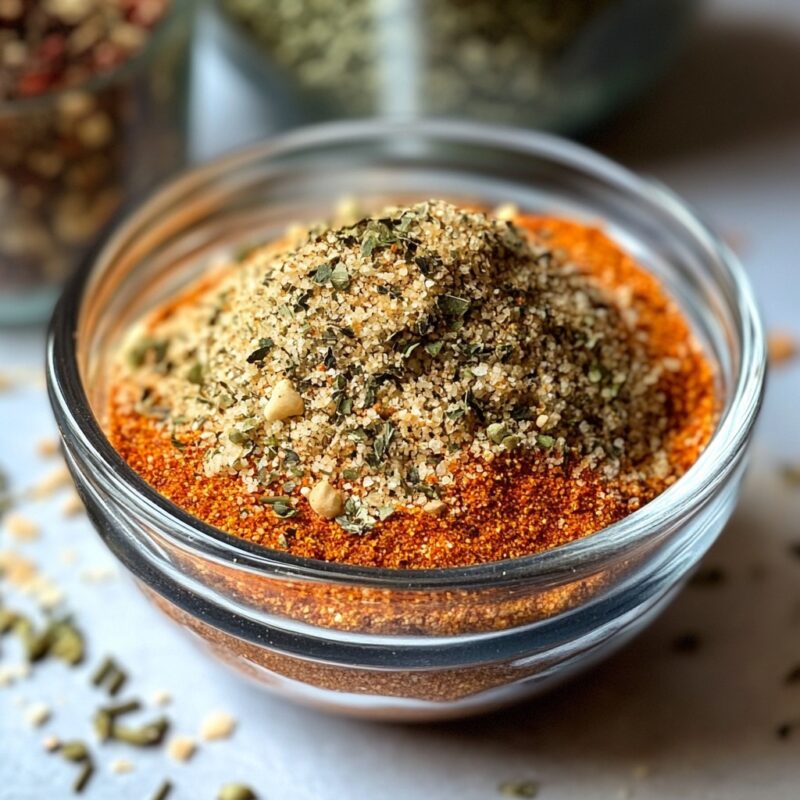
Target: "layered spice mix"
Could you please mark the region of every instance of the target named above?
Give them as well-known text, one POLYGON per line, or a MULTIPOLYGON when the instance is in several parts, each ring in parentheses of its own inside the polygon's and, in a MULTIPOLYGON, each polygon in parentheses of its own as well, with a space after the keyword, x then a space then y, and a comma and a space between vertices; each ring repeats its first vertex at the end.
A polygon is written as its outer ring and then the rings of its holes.
POLYGON ((714 377, 682 314, 656 281, 598 229, 576 222, 506 213, 492 215, 433 200, 338 226, 317 226, 286 241, 251 249, 142 321, 127 338, 111 389, 107 429, 116 449, 157 491, 200 519, 251 542, 308 557, 368 566, 415 568, 467 565, 536 553, 596 531, 636 510, 674 482, 690 467, 710 437, 715 419, 714 377))

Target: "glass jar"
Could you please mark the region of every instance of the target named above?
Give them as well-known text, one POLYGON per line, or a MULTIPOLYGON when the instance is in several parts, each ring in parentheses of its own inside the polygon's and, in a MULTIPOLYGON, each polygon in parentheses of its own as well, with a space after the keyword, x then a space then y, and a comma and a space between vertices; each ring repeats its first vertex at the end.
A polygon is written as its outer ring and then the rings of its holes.
POLYGON ((344 713, 396 719, 430 719, 477 712, 540 691, 613 651, 640 630, 673 596, 722 529, 735 504, 752 429, 761 400, 766 359, 762 329, 743 270, 729 250, 671 193, 576 145, 552 137, 487 126, 429 122, 412 124, 376 122, 331 125, 300 131, 193 170, 155 195, 127 219, 68 288, 57 308, 50 331, 47 368, 50 395, 69 463, 96 529, 154 602, 224 661, 284 696, 344 713), (368 208, 435 197, 490 207, 511 201, 527 212, 598 222, 642 264, 660 278, 688 315, 718 374, 722 418, 705 452, 683 477, 648 505, 597 534, 533 556, 465 568, 414 571, 355 567, 306 559, 256 546, 199 522, 156 493, 132 471, 103 435, 107 368, 126 329, 143 313, 172 296, 230 249, 279 236, 292 222, 325 219, 345 193, 361 199, 368 208))
POLYGON ((446 116, 528 125, 539 128, 574 133, 591 125, 641 91, 667 67, 684 38, 698 4, 697 0, 414 0, 251 0, 215 0, 225 50, 255 87, 271 100, 276 112, 273 124, 289 125, 299 120, 373 116, 446 116))
POLYGON ((83 258, 119 208, 186 163, 189 54, 194 12, 194 0, 172 0, 164 17, 157 22, 142 50, 110 71, 97 74, 83 84, 30 97, 0 101, 0 324, 15 324, 46 320, 63 282, 83 258))

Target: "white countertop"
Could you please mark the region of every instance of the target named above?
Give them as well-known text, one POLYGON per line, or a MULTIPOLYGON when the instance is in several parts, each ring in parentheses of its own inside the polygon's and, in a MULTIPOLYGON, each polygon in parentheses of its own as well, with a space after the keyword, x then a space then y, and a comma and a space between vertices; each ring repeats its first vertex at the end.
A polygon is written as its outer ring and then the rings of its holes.
MULTIPOLYGON (((162 750, 147 753, 110 745, 86 798, 148 798, 167 775, 175 783, 174 800, 213 798, 220 783, 233 780, 250 782, 262 800, 403 800, 407 798, 491 800, 503 780, 532 779, 540 783, 542 800, 618 798, 796 798, 800 781, 800 731, 783 741, 774 734, 780 722, 800 719, 800 685, 784 686, 783 676, 800 660, 800 560, 787 555, 789 541, 800 541, 800 491, 781 482, 777 466, 788 458, 800 463, 800 364, 773 371, 745 493, 732 523, 706 561, 726 571, 722 586, 686 589, 662 617, 627 649, 589 674, 542 699, 487 717, 435 726, 402 727, 343 720, 292 707, 235 678, 201 654, 153 610, 115 566, 84 517, 65 520, 60 511, 63 494, 21 509, 43 527, 39 541, 13 546, 36 560, 65 590, 69 606, 89 634, 89 663, 75 670, 47 661, 27 679, 0 690, 0 800, 69 797, 75 767, 41 751, 44 734, 91 739, 89 717, 101 698, 88 684, 89 669, 109 651, 131 670, 130 693, 146 698, 164 688, 175 698, 168 710, 175 732, 193 734, 208 711, 224 708, 239 718, 239 726, 232 740, 202 745, 190 764, 172 763, 162 750), (23 702, 43 701, 53 706, 53 719, 41 730, 25 725, 23 702), (701 648, 692 656, 671 652, 671 641, 688 630, 701 634, 701 648), (124 756, 135 762, 133 773, 111 775, 110 760, 124 756), (117 576, 102 582, 87 582, 85 572, 110 567, 117 576), (74 551, 75 564, 64 563, 64 550, 74 551)), ((756 287, 768 326, 800 332, 800 93, 800 4, 793 0, 719 0, 687 58, 660 89, 592 142, 630 166, 661 178, 692 201, 712 224, 736 243, 756 287)), ((54 466, 34 453, 33 442, 54 432, 44 392, 35 380, 0 396, 0 465, 10 471, 16 486, 30 485, 54 466)), ((0 373, 19 368, 36 375, 41 361, 43 333, 35 330, 0 333, 0 373)), ((200 66, 209 105, 217 92, 229 118, 247 105, 242 95, 226 91, 215 53, 206 53, 200 66)), ((197 153, 204 156, 251 136, 259 125, 211 133, 201 112, 197 153)), ((0 550, 9 544, 0 532, 0 550)))

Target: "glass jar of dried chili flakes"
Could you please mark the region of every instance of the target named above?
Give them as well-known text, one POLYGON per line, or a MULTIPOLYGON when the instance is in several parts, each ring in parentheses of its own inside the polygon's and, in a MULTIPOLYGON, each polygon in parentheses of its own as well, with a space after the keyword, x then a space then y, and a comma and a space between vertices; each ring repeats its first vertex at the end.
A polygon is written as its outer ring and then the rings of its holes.
POLYGON ((189 52, 194 0, 0 0, 0 324, 14 324, 44 319, 60 285, 95 241, 99 232, 125 201, 185 163, 189 52))

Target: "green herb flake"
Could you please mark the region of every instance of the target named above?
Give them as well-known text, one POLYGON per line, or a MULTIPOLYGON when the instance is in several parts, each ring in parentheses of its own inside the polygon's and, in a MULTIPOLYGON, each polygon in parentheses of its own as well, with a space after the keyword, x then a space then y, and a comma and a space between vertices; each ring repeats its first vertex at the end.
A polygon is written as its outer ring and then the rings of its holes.
POLYGON ((280 499, 270 504, 273 512, 277 517, 285 519, 293 517, 297 515, 298 511, 292 506, 290 502, 286 502, 285 500, 280 499))
POLYGON ((535 798, 539 795, 540 785, 537 781, 529 780, 521 781, 509 781, 501 783, 498 787, 498 791, 502 796, 506 797, 526 799, 535 798))
POLYGON ((112 657, 107 656, 101 663, 92 675, 91 680, 92 684, 97 687, 104 686, 109 694, 113 697, 118 693, 127 681, 127 674, 112 657))
POLYGON ((87 745, 83 742, 79 740, 73 740, 62 743, 58 750, 59 754, 66 760, 77 763, 84 761, 89 758, 89 751, 87 745))
POLYGON ((256 794, 249 786, 238 783, 228 783, 221 787, 217 795, 217 800, 257 800, 256 794))
POLYGON ((487 437, 494 443, 499 445, 508 435, 508 430, 506 424, 502 422, 490 424, 486 429, 487 437))
POLYGON ((461 318, 465 316, 470 307, 470 301, 453 295, 444 294, 437 297, 437 304, 442 313, 451 318, 461 318))
POLYGON ((342 291, 347 289, 350 283, 350 278, 347 269, 343 263, 339 261, 333 269, 330 278, 331 285, 336 289, 342 291))
POLYGON ((129 727, 113 724, 110 737, 111 739, 139 747, 149 747, 158 745, 162 742, 169 727, 169 721, 164 717, 160 717, 153 721, 140 727, 129 727))
POLYGON ((538 444, 545 449, 549 449, 553 447, 555 443, 554 437, 544 434, 539 434, 536 438, 538 444))
POLYGON ((150 360, 155 364, 163 362, 166 356, 169 344, 168 340, 161 340, 148 336, 144 336, 140 341, 129 350, 127 354, 127 360, 129 365, 133 368, 139 368, 143 366, 150 360))
POLYGON ((152 796, 151 800, 164 800, 168 797, 172 790, 172 783, 168 780, 164 780, 160 785, 156 791, 152 796))
POLYGON ((781 475, 785 483, 790 486, 800 488, 800 464, 784 464, 781 469, 781 475))
POLYGON ((73 784, 73 791, 77 794, 82 793, 86 787, 94 772, 94 766, 90 760, 83 762, 80 770, 73 784))
POLYGON ((171 436, 171 443, 173 447, 180 451, 184 450, 186 448, 187 444, 178 439, 174 433, 171 436))
POLYGON ((440 340, 441 341, 430 342, 425 344, 424 348, 427 353, 432 357, 437 357, 443 348, 444 342, 440 340))
POLYGON ((336 522, 345 530, 351 533, 358 534, 363 534, 375 525, 376 519, 370 515, 369 511, 359 498, 355 497, 349 497, 345 504, 344 514, 336 518, 336 522))
POLYGON ((311 276, 313 281, 319 285, 323 285, 329 282, 331 279, 333 271, 333 267, 328 263, 324 263, 318 267, 314 271, 311 276))
POLYGON ((274 347, 274 342, 270 337, 259 339, 258 347, 248 355, 246 361, 251 364, 260 364, 274 347))
POLYGON ((187 373, 186 380, 190 383, 200 386, 202 386, 204 381, 204 372, 202 364, 198 363, 193 364, 187 373))
POLYGON ((58 659, 70 666, 76 666, 83 661, 85 654, 84 638, 80 631, 75 627, 70 618, 65 618, 52 623, 49 634, 50 640, 49 655, 58 659))
POLYGON ((387 420, 384 424, 380 433, 376 438, 373 445, 373 449, 376 460, 380 463, 385 459, 395 434, 395 429, 392 423, 387 420))

